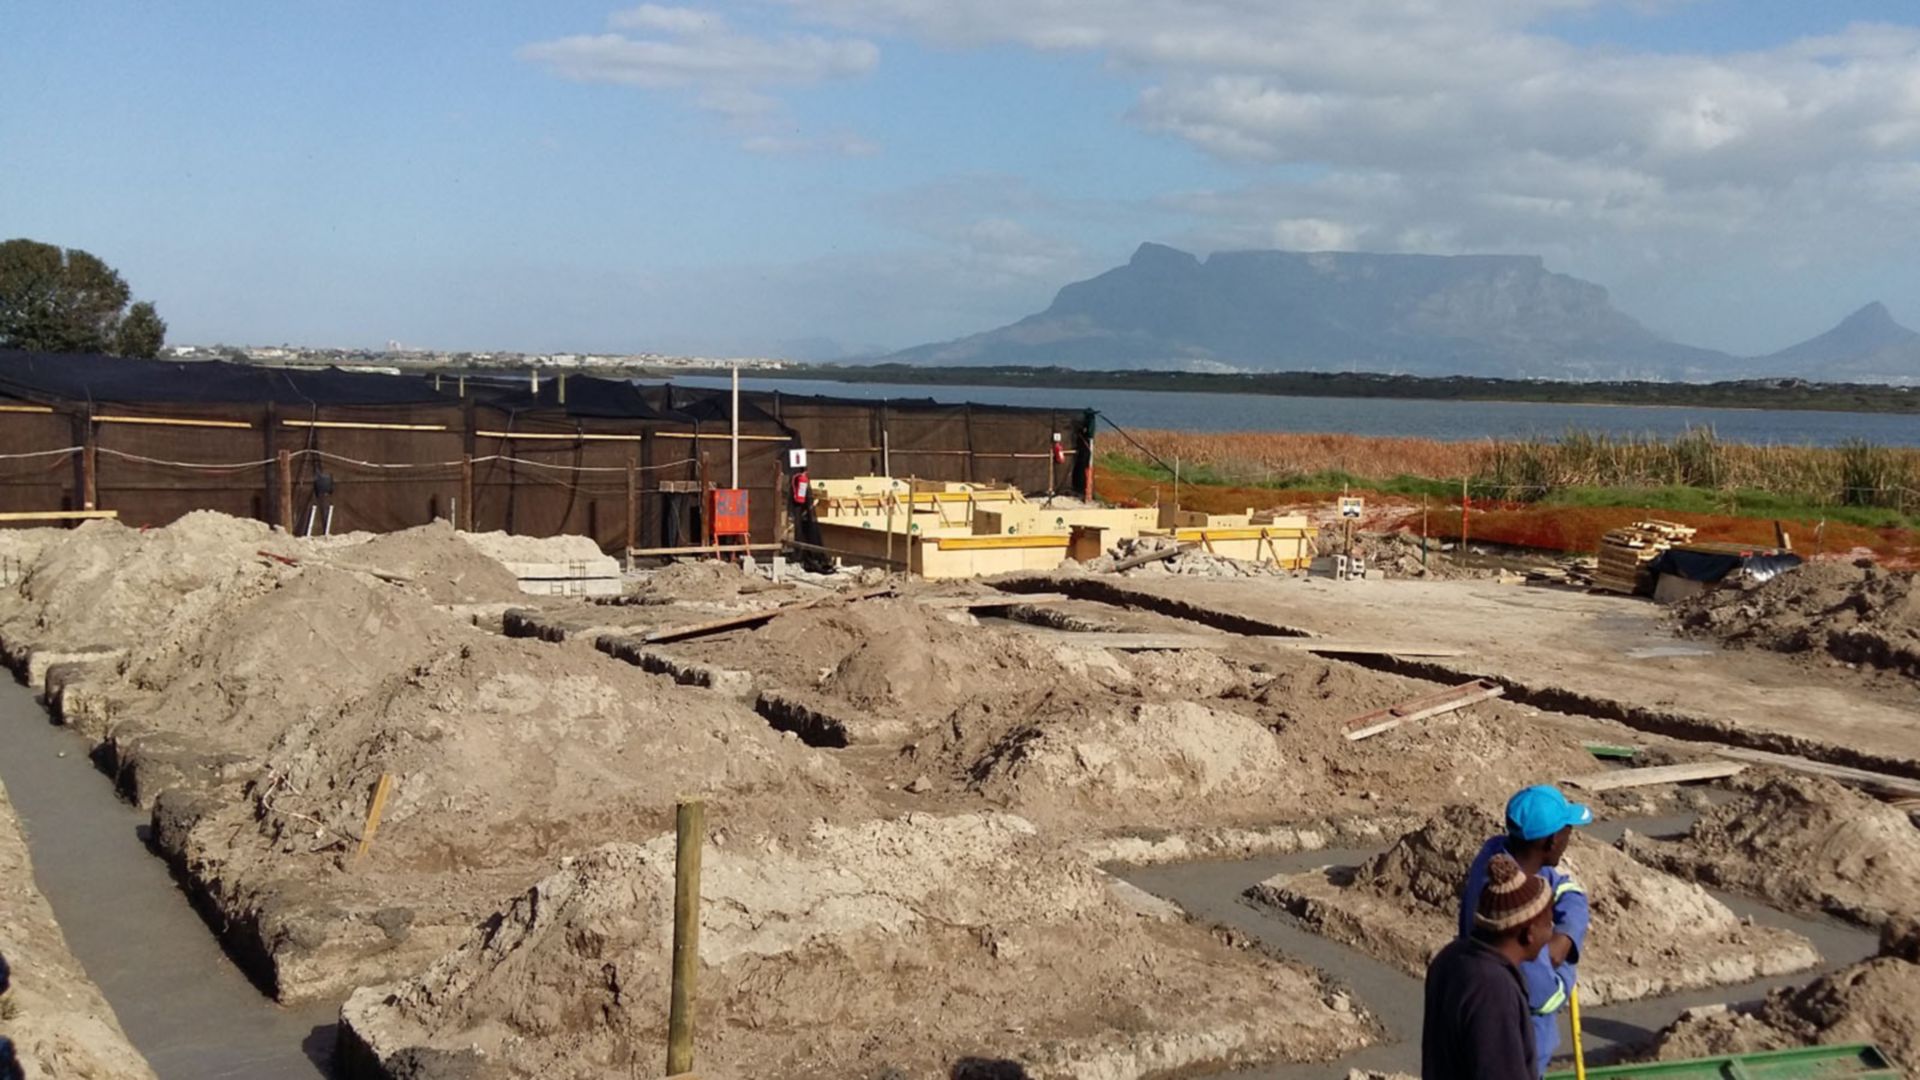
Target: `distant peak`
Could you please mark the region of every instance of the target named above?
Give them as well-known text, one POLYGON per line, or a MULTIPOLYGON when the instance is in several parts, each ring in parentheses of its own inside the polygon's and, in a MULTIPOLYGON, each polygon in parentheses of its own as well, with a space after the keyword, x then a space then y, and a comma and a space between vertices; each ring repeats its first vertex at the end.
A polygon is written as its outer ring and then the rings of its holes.
POLYGON ((1163 265, 1186 266, 1197 266, 1199 261, 1194 255, 1169 246, 1145 241, 1137 248, 1130 261, 1131 266, 1163 265))
POLYGON ((1893 326, 1897 325, 1889 309, 1881 302, 1876 300, 1865 305, 1843 320, 1842 326, 1862 327, 1867 326, 1893 326))

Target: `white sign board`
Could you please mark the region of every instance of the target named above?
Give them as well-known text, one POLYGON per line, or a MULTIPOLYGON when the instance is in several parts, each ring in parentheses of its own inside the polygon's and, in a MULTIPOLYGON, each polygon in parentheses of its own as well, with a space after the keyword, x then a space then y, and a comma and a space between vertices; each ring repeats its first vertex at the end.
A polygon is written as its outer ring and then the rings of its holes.
POLYGON ((1354 519, 1361 517, 1364 504, 1362 499, 1358 497, 1340 497, 1339 502, 1339 509, 1341 518, 1354 519))
POLYGON ((790 470, 798 471, 807 468, 807 450, 801 449, 789 449, 788 454, 788 461, 790 470))

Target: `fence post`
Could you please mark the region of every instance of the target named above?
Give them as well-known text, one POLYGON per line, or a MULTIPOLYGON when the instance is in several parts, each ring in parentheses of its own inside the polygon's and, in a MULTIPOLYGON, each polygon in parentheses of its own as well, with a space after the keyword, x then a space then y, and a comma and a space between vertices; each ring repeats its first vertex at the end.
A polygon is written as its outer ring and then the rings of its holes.
POLYGON ((281 449, 276 453, 278 490, 278 516, 282 528, 290 537, 294 533, 293 476, 290 450, 281 449))
POLYGON ((461 478, 461 506, 455 528, 462 528, 469 532, 474 531, 475 512, 474 501, 474 470, 473 455, 469 453, 463 456, 461 478))
POLYGON ((1469 534, 1469 525, 1470 505, 1468 483, 1468 478, 1463 475, 1461 501, 1462 515, 1460 544, 1463 555, 1467 545, 1469 534))
POLYGON ((98 508, 98 479, 95 429, 93 423, 89 420, 82 453, 83 509, 90 511, 98 508))
POLYGON ((625 476, 626 481, 625 526, 624 530, 625 546, 623 561, 626 569, 631 570, 633 566, 632 550, 636 547, 637 501, 637 474, 635 456, 635 450, 629 447, 625 476))
POLYGON ((673 942, 666 1074, 670 1077, 691 1072, 693 1065, 693 1005, 698 962, 701 856, 704 839, 704 802, 695 798, 679 802, 676 813, 676 853, 673 942))

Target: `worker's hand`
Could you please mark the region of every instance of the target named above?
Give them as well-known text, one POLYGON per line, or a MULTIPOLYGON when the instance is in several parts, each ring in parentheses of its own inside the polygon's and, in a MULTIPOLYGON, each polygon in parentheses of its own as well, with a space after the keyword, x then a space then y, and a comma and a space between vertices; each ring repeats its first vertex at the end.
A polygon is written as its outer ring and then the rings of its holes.
POLYGON ((1575 947, 1575 942, 1569 935, 1562 933, 1555 933, 1547 947, 1548 953, 1552 964, 1556 967, 1567 962, 1575 947))

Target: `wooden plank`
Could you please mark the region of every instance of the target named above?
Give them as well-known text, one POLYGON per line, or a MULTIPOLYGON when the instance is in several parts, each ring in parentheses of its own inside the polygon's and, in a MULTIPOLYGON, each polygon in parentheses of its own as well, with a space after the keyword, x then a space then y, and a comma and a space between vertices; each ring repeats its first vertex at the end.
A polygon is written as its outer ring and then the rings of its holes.
POLYGON ((756 625, 792 612, 812 608, 837 600, 852 602, 892 593, 894 587, 890 585, 859 592, 844 594, 831 594, 792 604, 679 627, 664 628, 647 632, 642 638, 645 643, 652 644, 668 642, 756 625))
POLYGON ((446 424, 414 424, 371 422, 331 421, 285 419, 283 425, 289 427, 315 429, 441 432, 449 430, 446 424))
POLYGON ((1690 763, 1662 766, 1624 769, 1564 778, 1564 783, 1593 792, 1600 792, 1661 784, 1690 782, 1726 778, 1744 772, 1748 766, 1740 762, 1723 761, 1690 763))
POLYGON ((1352 718, 1345 723, 1347 741, 1359 741, 1376 736, 1405 724, 1448 713, 1470 705, 1502 696, 1505 688, 1485 680, 1476 680, 1439 693, 1352 718))
POLYGON ((41 520, 59 521, 76 520, 117 519, 119 515, 119 510, 91 510, 59 511, 22 511, 0 512, 0 522, 32 521, 41 520))
POLYGON ((368 852, 373 842, 389 797, 393 781, 391 774, 383 772, 380 776, 373 794, 371 804, 353 860, 357 864, 368 852))
POLYGON ((1744 748, 1723 746, 1713 750, 1716 756, 1732 760, 1772 766, 1826 777, 1884 795, 1898 797, 1920 797, 1920 780, 1825 763, 1794 756, 1744 748))
POLYGON ((716 555, 729 553, 781 551, 789 545, 780 543, 753 543, 728 545, 695 545, 671 547, 629 548, 627 554, 634 557, 666 556, 709 554, 716 555))
POLYGON ((183 418, 118 416, 97 415, 92 418, 95 423, 112 423, 167 426, 245 429, 251 429, 253 425, 249 422, 241 421, 183 418))

